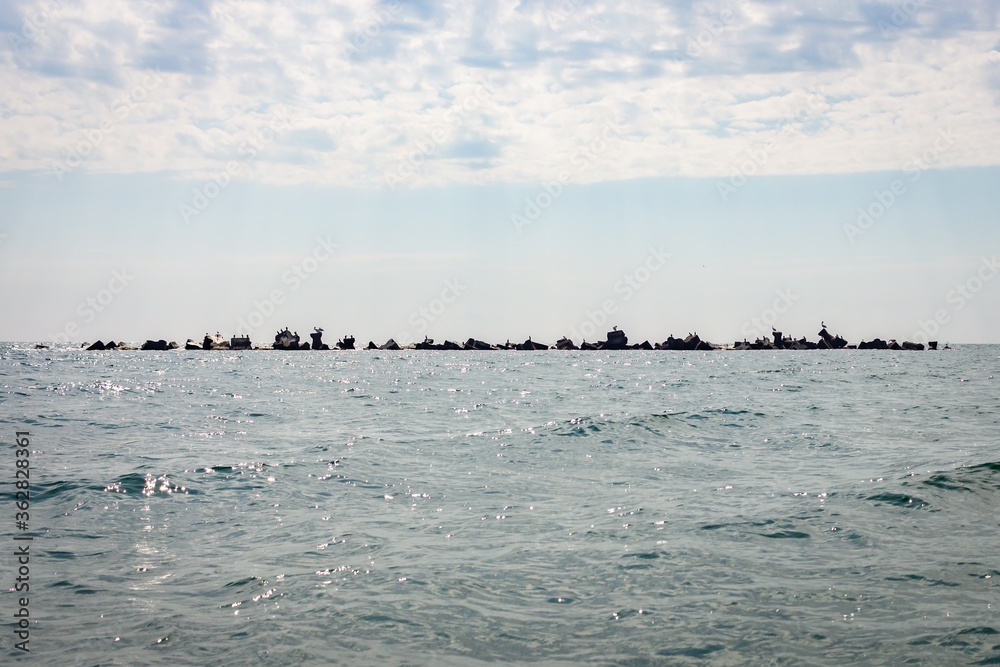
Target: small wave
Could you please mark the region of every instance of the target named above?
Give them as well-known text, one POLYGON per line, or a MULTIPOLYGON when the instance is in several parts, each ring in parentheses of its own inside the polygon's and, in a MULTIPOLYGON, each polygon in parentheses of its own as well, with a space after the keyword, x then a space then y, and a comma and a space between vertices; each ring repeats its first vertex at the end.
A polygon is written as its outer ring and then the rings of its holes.
POLYGON ((758 533, 758 535, 771 539, 809 539, 811 536, 807 533, 789 530, 784 530, 771 533, 758 533))
POLYGON ((111 492, 127 494, 138 494, 142 492, 146 484, 146 475, 138 473, 130 473, 125 475, 116 481, 105 486, 103 490, 106 492, 111 492))
POLYGON ((661 557, 658 552, 639 552, 641 553, 628 554, 622 558, 635 558, 639 559, 648 560, 657 559, 661 557))
POLYGON ((886 577, 885 581, 898 582, 907 582, 912 581, 919 582, 923 582, 930 586, 960 587, 960 584, 955 582, 950 582, 939 579, 932 579, 916 574, 908 574, 910 575, 886 577))
POLYGON ((208 466, 203 468, 199 468, 194 470, 195 473, 204 474, 227 473, 234 472, 237 468, 227 465, 222 465, 220 466, 208 466))
POLYGON ((725 650, 726 646, 719 644, 713 644, 709 645, 696 647, 694 646, 684 648, 672 649, 662 649, 657 652, 657 655, 668 657, 674 657, 678 658, 682 657, 693 658, 708 658, 711 654, 725 650))
POLYGON ((652 614, 652 612, 642 609, 624 608, 612 613, 613 620, 618 621, 625 620, 632 617, 647 616, 652 614))
POLYGON ((1000 490, 1000 462, 992 462, 971 466, 964 466, 948 472, 935 474, 921 483, 945 491, 974 492, 980 491, 991 492, 1000 490))
POLYGON ((140 494, 148 497, 159 494, 168 495, 178 493, 186 495, 193 492, 183 486, 173 484, 166 475, 156 476, 149 473, 142 475, 138 473, 130 473, 103 488, 104 492, 127 494, 140 494))
POLYGON ((79 481, 69 480, 62 480, 53 482, 33 482, 31 486, 31 498, 32 502, 37 503, 57 499, 64 495, 73 493, 80 489, 86 488, 86 484, 79 481))
POLYGON ((627 429, 631 430, 638 429, 656 438, 682 437, 673 431, 680 431, 690 434, 693 429, 738 428, 746 428, 752 426, 756 421, 768 417, 763 413, 746 410, 731 410, 727 408, 714 408, 693 412, 684 411, 635 415, 599 416, 587 416, 575 418, 564 422, 546 425, 549 434, 564 437, 587 437, 600 434, 606 436, 627 429))
POLYGON ((867 500, 885 504, 914 509, 919 509, 931 506, 921 498, 904 494, 891 493, 887 492, 867 497, 867 500))
POLYGON ((358 617, 358 621, 364 621, 380 625, 402 625, 416 627, 420 627, 418 623, 402 617, 396 617, 381 613, 370 613, 358 617))
POLYGON ((988 653, 993 653, 976 662, 965 664, 988 665, 1000 665, 1000 655, 997 651, 1000 647, 996 643, 996 638, 999 633, 995 628, 988 626, 974 626, 940 636, 926 635, 910 641, 910 646, 923 646, 934 645, 955 650, 970 656, 988 653))
POLYGON ((236 592, 241 598, 227 603, 221 604, 219 608, 230 609, 235 609, 242 606, 281 596, 276 587, 272 586, 268 580, 252 576, 228 583, 223 588, 227 593, 236 592))
POLYGON ((768 519, 769 520, 757 521, 731 522, 714 524, 706 524, 700 527, 703 530, 716 530, 728 528, 749 527, 764 527, 774 525, 775 521, 768 519))
POLYGON ((60 580, 50 585, 53 587, 63 589, 67 589, 75 594, 82 595, 92 595, 98 593, 98 591, 92 588, 79 584, 75 584, 67 580, 60 580))
POLYGON ((621 557, 623 563, 618 566, 623 570, 641 570, 652 569, 655 565, 654 561, 661 558, 660 552, 639 552, 625 555, 621 557))
POLYGON ((549 432, 553 435, 563 437, 574 437, 587 436, 599 433, 603 430, 601 426, 595 423, 595 418, 587 417, 574 418, 561 424, 558 424, 549 432))

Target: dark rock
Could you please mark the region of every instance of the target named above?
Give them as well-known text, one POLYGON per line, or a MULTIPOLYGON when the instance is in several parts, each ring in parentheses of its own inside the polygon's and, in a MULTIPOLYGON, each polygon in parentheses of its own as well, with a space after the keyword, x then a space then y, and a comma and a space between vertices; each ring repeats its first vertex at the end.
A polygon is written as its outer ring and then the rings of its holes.
POLYGON ((656 349, 672 351, 682 349, 682 345, 683 341, 674 337, 672 334, 664 342, 656 345, 656 349))
POLYGON ((848 343, 847 340, 838 335, 836 336, 831 335, 824 326, 818 334, 821 339, 820 349, 841 349, 846 347, 848 343), (825 346, 821 345, 825 342, 825 346))
POLYGON ((330 350, 329 345, 322 342, 322 335, 324 330, 321 328, 314 328, 314 332, 310 334, 312 342, 311 346, 307 347, 309 343, 299 349, 326 350, 330 350))
POLYGON ((607 340, 598 344, 599 349, 608 350, 621 350, 626 349, 628 343, 628 339, 624 332, 614 327, 613 330, 607 333, 607 340))
POLYGON ((695 333, 696 334, 689 334, 683 341, 683 349, 688 350, 696 350, 700 344, 701 340, 699 336, 695 333))
POLYGON ((239 350, 247 350, 253 348, 249 336, 233 336, 230 341, 230 349, 239 350))
POLYGON ((555 344, 556 349, 563 350, 576 350, 580 349, 573 343, 573 341, 565 337, 561 337, 555 344))
POLYGON ((464 345, 464 349, 469 350, 491 350, 495 348, 488 343, 473 338, 469 338, 464 345))
POLYGON ((300 339, 297 333, 293 333, 286 327, 283 331, 279 331, 276 335, 273 345, 273 349, 288 350, 296 350, 300 349, 299 344, 300 339))

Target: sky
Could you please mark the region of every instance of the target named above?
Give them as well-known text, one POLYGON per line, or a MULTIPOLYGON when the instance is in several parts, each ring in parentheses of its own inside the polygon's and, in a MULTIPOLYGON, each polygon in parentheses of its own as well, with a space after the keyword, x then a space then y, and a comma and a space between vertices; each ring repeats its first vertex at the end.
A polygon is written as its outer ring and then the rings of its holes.
POLYGON ((615 325, 635 342, 696 333, 718 344, 769 335, 772 327, 814 340, 822 322, 852 342, 874 339, 1000 343, 1000 3, 995 0, 870 2, 806 0, 654 1, 327 2, 42 0, 0 4, 0 341, 177 340, 244 333, 263 345, 286 326, 302 335, 323 326, 328 344, 349 333, 361 343, 423 340, 599 340, 615 325))

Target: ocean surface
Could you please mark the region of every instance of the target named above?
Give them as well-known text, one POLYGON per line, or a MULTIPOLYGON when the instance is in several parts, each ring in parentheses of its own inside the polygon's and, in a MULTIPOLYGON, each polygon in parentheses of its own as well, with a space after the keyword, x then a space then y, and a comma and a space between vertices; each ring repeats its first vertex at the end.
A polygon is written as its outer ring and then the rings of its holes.
POLYGON ((844 351, 674 352, 234 352, 33 350, 29 344, 0 344, 0 540, 0 663, 60 665, 580 665, 1000 665, 1000 346, 965 345, 937 352, 844 351), (30 655, 15 649, 14 534, 31 535, 30 655), (15 431, 31 432, 31 504, 29 532, 14 530, 15 431))

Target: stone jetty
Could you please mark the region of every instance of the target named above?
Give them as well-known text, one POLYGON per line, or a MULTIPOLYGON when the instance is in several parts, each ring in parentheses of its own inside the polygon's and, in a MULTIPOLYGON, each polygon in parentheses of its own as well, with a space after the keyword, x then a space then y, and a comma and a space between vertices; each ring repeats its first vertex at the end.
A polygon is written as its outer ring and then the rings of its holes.
MULTIPOLYGON (((605 340, 593 342, 582 341, 578 344, 564 336, 551 345, 528 339, 520 343, 490 343, 470 337, 463 343, 446 340, 440 344, 427 337, 421 342, 401 345, 391 338, 381 345, 371 341, 362 349, 395 351, 406 350, 442 350, 449 351, 472 350, 514 350, 525 351, 556 350, 649 350, 682 351, 743 350, 838 350, 843 349, 920 351, 925 349, 938 350, 938 341, 931 341, 926 345, 909 341, 898 342, 894 339, 885 340, 878 338, 853 344, 838 334, 831 334, 824 324, 814 341, 786 336, 780 331, 774 330, 770 338, 757 338, 752 342, 745 339, 729 344, 718 344, 703 340, 696 332, 681 338, 670 335, 661 342, 651 343, 647 340, 630 344, 627 335, 616 327, 607 333, 605 340)), ((241 335, 226 339, 219 332, 213 336, 206 333, 201 342, 189 338, 182 349, 188 350, 307 350, 324 351, 331 350, 331 346, 323 342, 323 329, 317 326, 309 336, 312 342, 304 342, 298 334, 287 327, 277 332, 271 345, 254 347, 248 335, 241 335)), ((138 346, 113 342, 104 343, 100 340, 81 346, 89 350, 153 350, 164 351, 181 348, 177 343, 150 339, 138 346)), ((355 350, 356 340, 352 334, 340 339, 335 346, 335 350, 355 350)))

